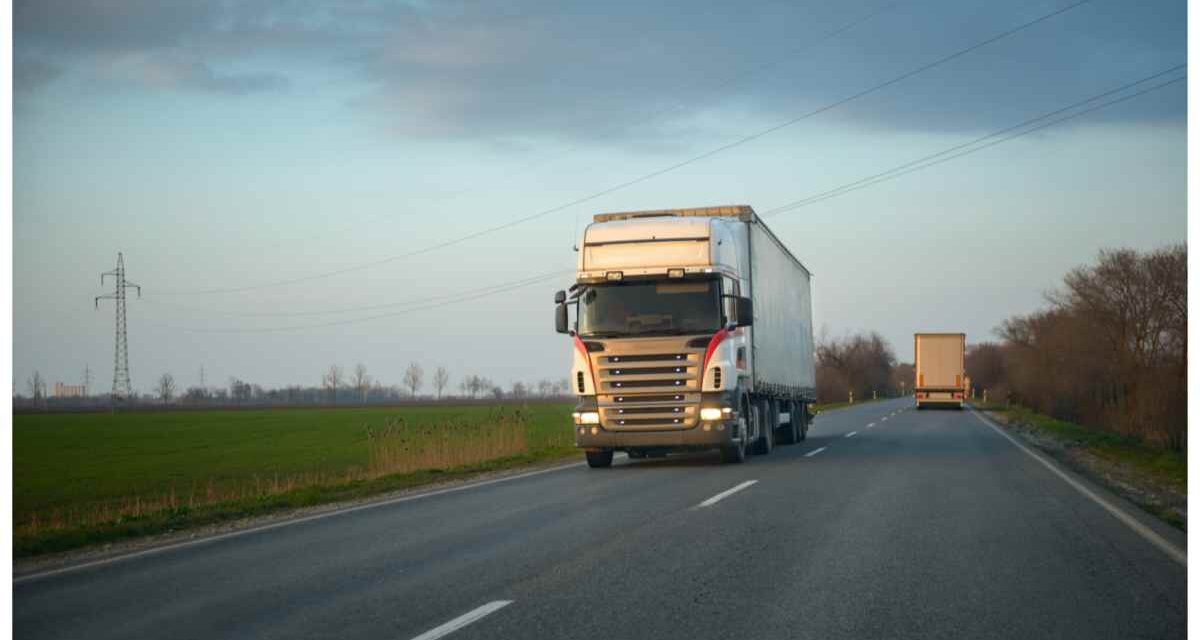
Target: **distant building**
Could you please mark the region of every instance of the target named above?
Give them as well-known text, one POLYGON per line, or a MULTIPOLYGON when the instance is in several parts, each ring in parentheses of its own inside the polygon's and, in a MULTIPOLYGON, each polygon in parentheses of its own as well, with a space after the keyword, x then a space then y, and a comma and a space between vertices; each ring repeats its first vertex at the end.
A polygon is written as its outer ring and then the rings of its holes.
POLYGON ((86 387, 83 385, 66 385, 61 382, 57 382, 54 387, 53 397, 58 398, 82 398, 86 397, 86 387))

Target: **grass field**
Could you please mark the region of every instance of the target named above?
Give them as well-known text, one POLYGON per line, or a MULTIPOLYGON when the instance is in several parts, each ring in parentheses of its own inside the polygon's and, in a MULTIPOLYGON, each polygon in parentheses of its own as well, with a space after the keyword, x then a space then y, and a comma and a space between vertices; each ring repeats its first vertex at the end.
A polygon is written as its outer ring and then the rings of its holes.
POLYGON ((574 454, 569 404, 532 404, 524 407, 432 406, 398 408, 277 409, 273 410, 14 415, 14 552, 29 555, 191 525, 416 485, 438 478, 574 454))

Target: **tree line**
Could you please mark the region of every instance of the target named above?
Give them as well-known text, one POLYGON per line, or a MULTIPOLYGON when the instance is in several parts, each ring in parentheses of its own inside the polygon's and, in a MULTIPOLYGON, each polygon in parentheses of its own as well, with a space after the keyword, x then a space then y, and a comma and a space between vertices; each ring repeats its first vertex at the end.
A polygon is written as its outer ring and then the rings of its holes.
MULTIPOLYGON (((413 401, 563 399, 571 394, 568 379, 543 379, 533 382, 517 381, 504 388, 487 377, 474 374, 465 375, 455 385, 447 368, 439 365, 427 379, 424 367, 414 361, 405 370, 400 384, 387 385, 370 374, 365 364, 359 363, 348 373, 339 365, 332 365, 321 374, 319 385, 293 385, 271 388, 233 376, 225 386, 191 386, 181 390, 172 372, 167 372, 158 377, 151 392, 137 394, 127 401, 132 404, 149 405, 215 406, 251 404, 274 405, 325 405, 401 403, 413 401)), ((46 393, 44 380, 38 371, 28 382, 29 396, 14 393, 14 407, 25 409, 46 409, 57 407, 107 406, 112 400, 107 394, 80 398, 49 398, 46 393)))
POLYGON ((898 362, 894 349, 889 342, 876 332, 852 334, 839 339, 822 337, 816 345, 816 378, 818 402, 829 403, 866 400, 874 398, 893 397, 911 392, 913 384, 913 366, 909 363, 898 362))
POLYGON ((1053 417, 1159 444, 1175 451, 1186 448, 1187 410, 1187 247, 1179 245, 1148 252, 1125 249, 1101 252, 1095 264, 1074 268, 1064 277, 1062 288, 1046 296, 1046 308, 1005 320, 997 330, 1000 341, 974 345, 967 353, 967 372, 977 392, 987 389, 991 399, 1017 403, 1053 417))

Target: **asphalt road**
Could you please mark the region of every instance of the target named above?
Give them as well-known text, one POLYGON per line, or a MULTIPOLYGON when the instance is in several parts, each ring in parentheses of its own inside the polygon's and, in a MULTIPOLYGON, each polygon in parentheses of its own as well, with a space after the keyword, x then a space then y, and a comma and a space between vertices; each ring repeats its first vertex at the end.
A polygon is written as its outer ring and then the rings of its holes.
MULTIPOLYGON (((14 581, 14 635, 18 638, 496 638, 633 637, 656 638, 1173 638, 1186 634, 1186 569, 1181 563, 966 411, 916 411, 900 400, 860 405, 819 417, 807 441, 737 465, 720 465, 709 455, 618 463, 608 471, 575 467, 308 521, 74 571, 14 581)), ((1182 550, 1185 536, 1134 511, 1133 518, 1182 550)), ((1094 486, 1091 490, 1119 507, 1123 502, 1094 486)))

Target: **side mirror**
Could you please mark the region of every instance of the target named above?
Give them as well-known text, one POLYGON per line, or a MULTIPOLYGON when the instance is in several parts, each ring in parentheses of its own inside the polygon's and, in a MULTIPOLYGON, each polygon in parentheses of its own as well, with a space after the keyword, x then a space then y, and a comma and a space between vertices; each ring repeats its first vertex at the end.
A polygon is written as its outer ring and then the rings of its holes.
POLYGON ((554 298, 554 302, 557 304, 563 304, 566 300, 566 291, 560 290, 555 293, 554 298))
POLYGON ((556 305, 555 320, 555 326, 558 333, 564 334, 569 333, 568 321, 568 306, 560 302, 556 305))
POLYGON ((751 299, 747 297, 734 297, 733 320, 733 324, 738 327, 747 327, 753 325, 753 303, 751 299))

